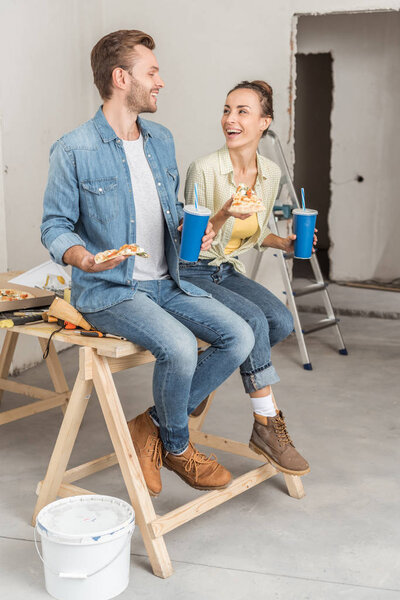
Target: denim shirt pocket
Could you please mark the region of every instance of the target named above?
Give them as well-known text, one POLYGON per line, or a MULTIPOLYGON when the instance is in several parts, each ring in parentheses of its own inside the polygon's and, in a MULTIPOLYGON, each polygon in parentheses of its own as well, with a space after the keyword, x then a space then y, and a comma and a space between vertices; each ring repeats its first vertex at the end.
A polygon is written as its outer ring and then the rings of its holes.
POLYGON ((81 185, 87 206, 87 210, 90 217, 102 224, 106 224, 115 219, 118 215, 118 197, 117 192, 118 188, 117 177, 109 177, 81 181, 81 185))

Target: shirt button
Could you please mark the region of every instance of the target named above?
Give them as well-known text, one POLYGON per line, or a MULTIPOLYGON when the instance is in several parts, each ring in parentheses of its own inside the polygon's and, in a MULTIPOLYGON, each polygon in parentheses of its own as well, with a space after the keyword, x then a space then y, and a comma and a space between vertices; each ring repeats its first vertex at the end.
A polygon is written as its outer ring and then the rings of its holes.
POLYGON ((158 182, 158 186, 161 186, 161 182, 158 182))
POLYGON ((129 222, 134 223, 135 222, 134 219, 130 219, 132 220, 129 222))
POLYGON ((174 238, 174 241, 177 242, 179 240, 176 238, 174 238))
POLYGON ((131 284, 131 280, 127 280, 127 283, 130 284, 131 284))
POLYGON ((125 163, 126 162, 125 159, 122 159, 122 162, 125 163))
POLYGON ((149 159, 151 156, 151 154, 148 154, 149 159))
POLYGON ((166 214, 170 214, 170 211, 169 210, 165 211, 168 213, 166 214))
POLYGON ((104 190, 101 188, 100 187, 98 191, 101 192, 104 190))
POLYGON ((117 139, 116 143, 119 144, 121 144, 121 140, 119 139, 117 139))

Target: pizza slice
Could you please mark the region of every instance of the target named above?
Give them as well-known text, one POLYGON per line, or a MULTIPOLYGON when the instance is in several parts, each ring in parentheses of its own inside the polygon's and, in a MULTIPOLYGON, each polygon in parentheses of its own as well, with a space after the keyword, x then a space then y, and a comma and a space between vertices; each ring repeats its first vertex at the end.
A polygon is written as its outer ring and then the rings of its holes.
POLYGON ((30 293, 15 289, 5 288, 0 288, 0 301, 9 301, 24 300, 30 298, 34 298, 34 295, 30 293))
POLYGON ((150 256, 144 249, 139 246, 135 244, 126 244, 117 249, 106 250, 95 255, 95 263, 98 264, 103 263, 114 258, 118 256, 131 256, 135 255, 147 258, 150 256))
POLYGON ((244 184, 239 184, 235 193, 233 201, 230 208, 228 212, 234 213, 249 214, 264 211, 265 207, 262 201, 256 195, 254 190, 244 184))

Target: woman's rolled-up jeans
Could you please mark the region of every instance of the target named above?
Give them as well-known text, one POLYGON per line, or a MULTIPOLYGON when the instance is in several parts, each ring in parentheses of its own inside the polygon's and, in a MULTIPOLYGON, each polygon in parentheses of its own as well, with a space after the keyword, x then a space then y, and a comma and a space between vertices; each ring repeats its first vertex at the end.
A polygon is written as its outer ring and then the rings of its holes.
POLYGON ((180 263, 180 278, 187 280, 211 294, 215 298, 240 316, 251 326, 255 337, 255 344, 249 356, 240 366, 240 372, 246 393, 250 393, 272 384, 276 383, 280 380, 271 360, 271 347, 286 338, 293 330, 293 319, 291 313, 281 301, 263 286, 236 271, 230 263, 223 263, 219 266, 210 266, 208 260, 201 260, 196 263, 180 263))

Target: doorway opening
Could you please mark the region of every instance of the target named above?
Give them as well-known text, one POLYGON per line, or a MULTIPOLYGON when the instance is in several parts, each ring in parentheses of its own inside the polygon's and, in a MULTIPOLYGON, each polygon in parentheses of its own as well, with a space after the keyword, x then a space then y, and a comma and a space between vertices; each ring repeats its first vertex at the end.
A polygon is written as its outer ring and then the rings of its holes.
MULTIPOLYGON (((300 53, 296 55, 296 97, 295 101, 294 144, 295 161, 294 170, 294 182, 297 193, 303 186, 306 196, 306 202, 309 207, 318 210, 317 224, 318 234, 318 260, 325 279, 329 279, 330 270, 329 257, 330 238, 329 234, 328 217, 331 201, 331 186, 330 182, 331 162, 331 118, 333 91, 333 63, 332 54, 328 52, 308 54, 300 53)), ((293 273, 295 277, 309 277, 312 272, 308 261, 298 261, 294 262, 294 269, 293 273)))

